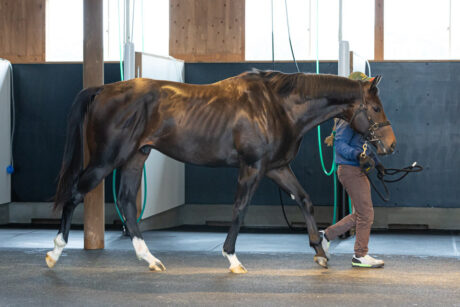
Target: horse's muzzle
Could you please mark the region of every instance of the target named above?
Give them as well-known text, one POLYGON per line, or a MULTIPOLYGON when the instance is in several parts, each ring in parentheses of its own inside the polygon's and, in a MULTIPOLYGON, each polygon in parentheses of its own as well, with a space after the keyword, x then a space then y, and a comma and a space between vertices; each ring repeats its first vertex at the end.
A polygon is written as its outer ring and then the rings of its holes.
POLYGON ((379 141, 375 141, 373 145, 376 147, 378 156, 379 155, 388 155, 394 153, 394 152, 396 145, 396 141, 392 142, 390 146, 385 146, 387 145, 383 143, 385 142, 379 141))
POLYGON ((396 138, 394 134, 393 130, 391 126, 385 126, 380 129, 380 135, 377 136, 375 142, 372 143, 376 147, 378 156, 379 155, 387 155, 391 154, 395 151, 396 145, 396 138))

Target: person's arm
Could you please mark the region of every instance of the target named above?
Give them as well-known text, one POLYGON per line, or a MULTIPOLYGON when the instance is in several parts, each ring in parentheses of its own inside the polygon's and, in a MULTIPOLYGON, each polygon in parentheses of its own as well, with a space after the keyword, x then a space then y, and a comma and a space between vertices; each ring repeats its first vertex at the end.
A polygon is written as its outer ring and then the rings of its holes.
POLYGON ((349 143, 353 136, 353 131, 343 123, 339 123, 337 127, 335 139, 335 144, 336 152, 346 159, 348 160, 357 161, 358 156, 361 152, 349 145, 349 143))

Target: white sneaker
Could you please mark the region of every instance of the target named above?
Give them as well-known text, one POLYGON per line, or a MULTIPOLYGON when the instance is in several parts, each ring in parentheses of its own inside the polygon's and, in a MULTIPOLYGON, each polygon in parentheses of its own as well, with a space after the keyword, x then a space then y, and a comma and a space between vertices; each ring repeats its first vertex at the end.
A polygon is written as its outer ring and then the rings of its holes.
POLYGON ((330 252, 329 254, 330 241, 326 238, 325 233, 325 231, 321 230, 319 232, 321 236, 321 245, 325 253, 328 260, 330 260, 330 252))
POLYGON ((353 267, 372 268, 380 268, 384 266, 384 262, 385 261, 376 259, 368 255, 366 255, 363 257, 357 257, 354 255, 352 259, 352 265, 353 267))

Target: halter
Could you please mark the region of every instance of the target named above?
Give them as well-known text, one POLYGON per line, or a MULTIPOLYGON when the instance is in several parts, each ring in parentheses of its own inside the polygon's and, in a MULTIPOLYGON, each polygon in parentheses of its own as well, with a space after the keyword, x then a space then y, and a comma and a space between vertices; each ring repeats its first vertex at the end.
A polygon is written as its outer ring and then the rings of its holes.
POLYGON ((381 128, 385 126, 389 126, 392 124, 388 120, 384 122, 377 123, 373 121, 371 117, 369 116, 368 111, 365 105, 366 103, 363 89, 361 84, 360 82, 360 87, 362 95, 362 102, 358 108, 354 113, 350 121, 350 126, 355 118, 359 113, 364 112, 369 122, 369 127, 365 133, 364 133, 363 137, 366 141, 373 142, 377 142, 381 144, 383 147, 382 141, 378 138, 375 135, 376 131, 381 128))

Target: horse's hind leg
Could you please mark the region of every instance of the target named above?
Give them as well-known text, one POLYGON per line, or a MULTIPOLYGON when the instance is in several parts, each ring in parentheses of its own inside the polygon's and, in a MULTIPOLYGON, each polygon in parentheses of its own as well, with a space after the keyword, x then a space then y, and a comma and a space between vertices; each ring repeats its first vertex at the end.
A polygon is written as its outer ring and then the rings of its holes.
POLYGON ((258 162, 253 165, 245 165, 240 166, 236 196, 233 212, 232 224, 229 231, 223 247, 223 255, 227 257, 230 263, 230 267, 229 268, 232 273, 246 273, 247 271, 236 256, 235 249, 235 243, 249 203, 261 179, 260 162, 258 162))
POLYGON ((327 268, 327 258, 324 251, 321 246, 321 239, 319 235, 316 223, 313 216, 313 205, 307 193, 305 192, 295 176, 289 166, 269 171, 266 175, 281 187, 285 191, 293 196, 295 199, 305 217, 307 224, 307 228, 309 236, 310 244, 315 250, 316 252, 314 259, 320 266, 327 268))
POLYGON ((139 260, 145 260, 149 265, 150 270, 155 271, 164 271, 165 268, 161 261, 151 254, 142 236, 137 223, 137 213, 136 200, 142 177, 142 172, 144 163, 148 155, 142 152, 136 152, 121 169, 121 177, 118 198, 118 202, 123 209, 126 219, 126 225, 132 240, 133 245, 137 256, 139 260))
POLYGON ((72 196, 70 200, 66 202, 62 210, 61 223, 59 229, 58 234, 54 240, 54 249, 46 254, 46 260, 47 264, 50 268, 55 265, 68 241, 68 239, 71 223, 72 216, 75 209, 83 200, 84 195, 93 189, 112 171, 112 167, 108 165, 106 166, 96 166, 96 164, 90 163, 82 173, 77 181, 78 183, 74 184, 72 191, 72 196))

